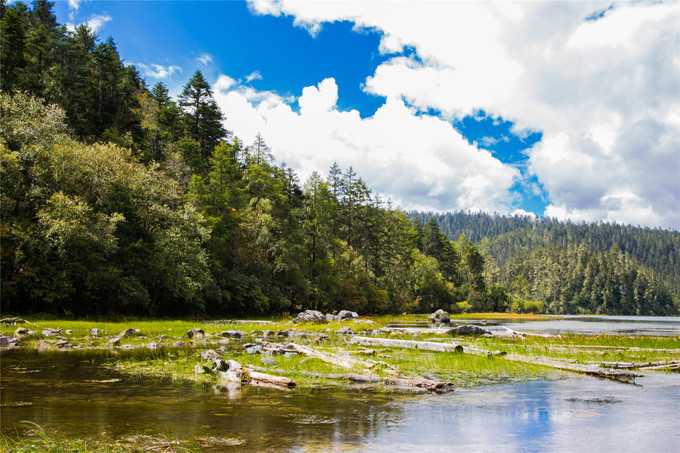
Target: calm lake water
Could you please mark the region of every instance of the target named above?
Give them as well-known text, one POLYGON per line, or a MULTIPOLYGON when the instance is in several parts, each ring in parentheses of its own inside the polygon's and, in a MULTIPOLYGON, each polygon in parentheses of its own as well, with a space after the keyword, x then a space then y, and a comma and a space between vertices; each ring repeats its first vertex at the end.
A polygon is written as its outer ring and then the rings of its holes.
POLYGON ((680 317, 657 317, 635 316, 589 316, 567 315, 554 319, 520 322, 499 322, 498 324, 514 330, 543 333, 559 334, 564 333, 590 334, 630 335, 675 336, 680 335, 680 317))
POLYGON ((488 385, 444 395, 414 394, 387 394, 357 389, 300 391, 285 392, 255 387, 232 388, 204 387, 161 380, 141 379, 120 375, 101 366, 106 352, 31 353, 15 350, 0 353, 0 426, 3 433, 13 433, 19 421, 29 420, 74 437, 104 436, 113 439, 142 434, 192 441, 202 436, 240 439, 244 443, 235 447, 217 447, 205 451, 300 452, 315 451, 419 452, 474 451, 556 451, 560 452, 617 451, 671 452, 680 449, 680 375, 648 373, 634 385, 577 376, 566 379, 488 385))

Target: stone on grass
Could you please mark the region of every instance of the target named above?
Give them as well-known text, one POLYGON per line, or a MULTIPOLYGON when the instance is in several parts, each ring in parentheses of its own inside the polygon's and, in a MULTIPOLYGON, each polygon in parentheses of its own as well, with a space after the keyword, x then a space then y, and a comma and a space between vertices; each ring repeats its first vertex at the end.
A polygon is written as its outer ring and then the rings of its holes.
POLYGON ((326 318, 321 312, 314 310, 306 310, 299 313, 295 319, 292 319, 294 323, 302 322, 306 322, 323 323, 327 322, 326 318))
POLYGON ((194 328, 187 331, 185 335, 189 338, 195 339, 199 339, 203 338, 205 332, 202 329, 198 328, 194 328))
POLYGON ((93 328, 89 330, 90 335, 95 336, 95 337, 99 335, 99 329, 97 328, 93 328))
POLYGON ((172 347, 178 348, 182 348, 185 347, 185 343, 181 341, 179 341, 174 343, 173 342, 172 347))
POLYGON ((20 327, 16 329, 14 333, 14 337, 24 336, 29 335, 29 330, 25 328, 21 327, 20 327))
POLYGON ((54 336, 63 334, 63 329, 59 329, 45 328, 42 332, 43 335, 46 336, 54 336))
POLYGON ((359 315, 355 312, 350 311, 346 310, 342 310, 335 316, 336 320, 340 320, 340 321, 348 319, 358 319, 359 315))
POLYGON ((123 331, 119 334, 120 337, 127 336, 132 336, 140 333, 140 329, 132 328, 130 328, 123 331))
POLYGON ((456 334, 465 335, 490 335, 491 331, 478 326, 472 325, 463 325, 465 326, 460 326, 453 330, 456 334))
POLYGON ((146 348, 149 349, 158 349, 159 347, 158 343, 154 342, 153 342, 146 344, 146 348))
POLYGON ((220 358, 220 354, 215 351, 212 349, 208 349, 201 352, 201 358, 204 360, 208 360, 213 361, 220 358))

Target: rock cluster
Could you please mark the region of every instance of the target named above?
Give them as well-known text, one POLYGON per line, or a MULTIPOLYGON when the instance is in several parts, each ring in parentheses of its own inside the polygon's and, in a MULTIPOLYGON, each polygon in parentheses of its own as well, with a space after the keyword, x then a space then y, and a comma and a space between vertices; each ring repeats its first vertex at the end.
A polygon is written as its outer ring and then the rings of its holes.
POLYGON ((345 310, 341 310, 338 314, 334 315, 330 313, 325 315, 318 311, 314 310, 306 310, 296 315, 298 316, 292 320, 296 323, 301 322, 310 322, 321 323, 333 321, 354 320, 359 320, 359 315, 355 312, 345 310))

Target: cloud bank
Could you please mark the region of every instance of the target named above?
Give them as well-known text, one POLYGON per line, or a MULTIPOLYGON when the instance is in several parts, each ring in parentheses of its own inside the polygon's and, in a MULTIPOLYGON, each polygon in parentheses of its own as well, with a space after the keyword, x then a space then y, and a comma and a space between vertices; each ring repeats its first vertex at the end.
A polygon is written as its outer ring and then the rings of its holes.
POLYGON ((445 210, 476 209, 504 212, 514 211, 512 187, 521 176, 515 168, 501 163, 486 151, 470 145, 445 121, 481 111, 514 122, 518 133, 528 130, 541 132, 544 138, 528 151, 528 175, 537 177, 550 198, 545 214, 559 218, 590 221, 603 220, 680 229, 680 3, 619 3, 581 2, 302 2, 256 0, 249 5, 258 14, 293 16, 296 24, 316 34, 325 22, 352 21, 356 28, 381 31, 380 52, 392 56, 365 79, 364 91, 386 98, 384 104, 372 118, 361 119, 357 112, 340 112, 336 107, 338 92, 332 77, 302 91, 297 114, 286 102, 271 94, 261 94, 242 86, 233 86, 217 95, 231 127, 239 136, 248 137, 257 129, 288 164, 306 171, 325 167, 335 159, 343 166, 353 165, 374 189, 392 196, 405 207, 445 210), (407 46, 416 50, 414 56, 397 55, 407 46), (433 110, 441 112, 441 118, 420 114, 433 110))

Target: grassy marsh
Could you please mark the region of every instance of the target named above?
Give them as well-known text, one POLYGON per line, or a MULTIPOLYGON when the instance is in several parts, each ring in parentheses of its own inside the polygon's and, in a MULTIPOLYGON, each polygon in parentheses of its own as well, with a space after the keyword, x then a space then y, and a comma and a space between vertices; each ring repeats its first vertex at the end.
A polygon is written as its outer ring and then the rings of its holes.
MULTIPOLYGON (((112 353, 107 366, 130 375, 164 378, 208 384, 217 380, 216 375, 196 373, 196 364, 209 365, 210 361, 201 359, 200 354, 204 349, 214 349, 225 359, 234 359, 246 366, 256 367, 268 373, 285 376, 295 380, 299 388, 346 386, 349 382, 312 376, 345 373, 349 370, 298 354, 288 357, 281 355, 247 354, 243 345, 248 343, 269 342, 294 342, 334 354, 341 352, 360 358, 381 362, 402 372, 405 376, 420 375, 429 379, 453 382, 457 386, 473 386, 481 383, 545 378, 564 374, 553 369, 534 364, 514 362, 497 357, 382 347, 368 349, 349 342, 352 336, 336 332, 340 328, 349 327, 355 334, 397 339, 460 342, 465 346, 529 356, 542 356, 582 364, 609 362, 648 362, 680 359, 680 337, 615 336, 611 335, 565 335, 550 337, 533 336, 519 337, 488 337, 470 336, 454 339, 450 334, 374 332, 380 328, 392 323, 424 322, 427 315, 377 316, 369 322, 336 321, 323 324, 295 324, 286 319, 270 319, 271 323, 243 322, 234 323, 197 320, 155 320, 83 321, 37 318, 21 326, 37 332, 22 338, 21 347, 32 349, 55 349, 67 347, 77 349, 106 349, 112 353), (109 342, 128 328, 140 329, 134 336, 121 336, 116 346, 109 342), (45 337, 41 331, 46 327, 65 330, 61 336, 45 337), (204 330, 203 338, 191 339, 185 334, 195 328, 204 330), (241 331, 242 339, 224 338, 222 331, 241 331), (263 330, 271 330, 273 334, 263 339, 263 330), (100 329, 97 337, 90 334, 91 328, 100 329), (159 349, 148 349, 149 343, 157 343, 159 349)), ((465 317, 476 319, 539 319, 534 315, 472 314, 465 317)), ((0 326, 0 334, 11 335, 18 326, 0 326)), ((387 376, 381 366, 376 366, 372 373, 382 377, 387 376)))

